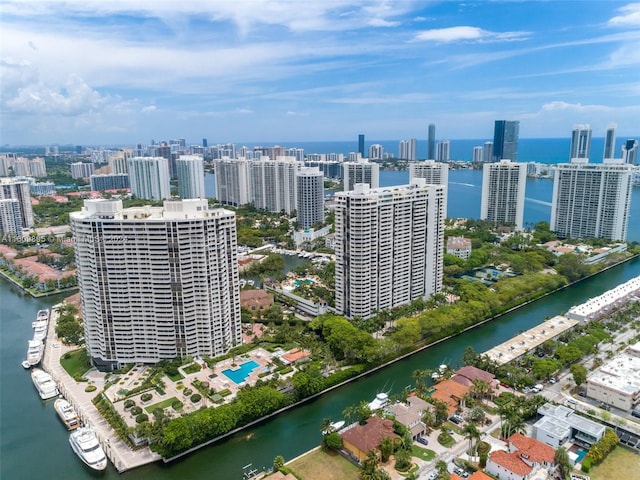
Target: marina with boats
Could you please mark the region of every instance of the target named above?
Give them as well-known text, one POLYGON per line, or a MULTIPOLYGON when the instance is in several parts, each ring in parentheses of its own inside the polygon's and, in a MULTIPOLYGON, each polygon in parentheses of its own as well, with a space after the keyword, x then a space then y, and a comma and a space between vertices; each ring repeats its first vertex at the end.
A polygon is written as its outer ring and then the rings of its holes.
POLYGON ((49 324, 50 312, 48 309, 42 309, 37 312, 36 319, 32 324, 34 331, 32 339, 28 341, 26 359, 22 362, 22 366, 26 369, 36 366, 41 362, 44 351, 44 341, 46 338, 49 324))

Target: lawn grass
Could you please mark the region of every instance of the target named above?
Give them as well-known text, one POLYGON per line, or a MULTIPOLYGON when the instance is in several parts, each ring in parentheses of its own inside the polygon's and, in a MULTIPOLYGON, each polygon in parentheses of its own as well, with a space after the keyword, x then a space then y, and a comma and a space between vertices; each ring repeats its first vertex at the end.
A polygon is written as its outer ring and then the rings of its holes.
POLYGON ((162 408, 162 409, 170 407, 174 401, 178 400, 175 396, 170 398, 162 401, 146 407, 144 409, 147 413, 151 413, 157 408, 162 408))
POLYGON ((194 362, 190 364, 184 367, 183 366, 183 371, 187 374, 191 374, 200 372, 202 370, 200 365, 194 362))
POLYGON ((182 374, 178 372, 176 375, 170 375, 165 372, 165 374, 171 381, 176 382, 181 380, 185 378, 182 374))
POLYGON ((616 480, 637 478, 640 460, 638 455, 622 447, 617 446, 600 465, 592 467, 589 473, 591 480, 616 480))
POLYGON ((91 367, 85 347, 65 353, 60 360, 60 364, 71 377, 76 378, 81 376, 87 372, 91 367))
POLYGON ((307 454, 286 465, 299 477, 304 480, 359 480, 360 476, 359 469, 347 459, 334 452, 324 452, 318 449, 307 454))
POLYGON ((434 459, 436 454, 433 450, 426 449, 414 444, 412 446, 412 456, 420 459, 426 461, 430 461, 434 459))

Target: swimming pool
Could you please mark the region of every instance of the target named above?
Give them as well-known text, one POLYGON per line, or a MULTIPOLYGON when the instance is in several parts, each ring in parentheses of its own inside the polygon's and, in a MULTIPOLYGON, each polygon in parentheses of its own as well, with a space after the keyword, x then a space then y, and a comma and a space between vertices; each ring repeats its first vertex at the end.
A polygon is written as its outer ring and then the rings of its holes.
POLYGON ((226 369, 221 372, 236 384, 240 384, 244 382, 251 372, 255 369, 261 365, 255 361, 252 360, 239 365, 239 368, 235 369, 226 369))
POLYGON ((577 455, 577 463, 581 463, 584 458, 588 452, 583 448, 578 448, 575 452, 577 455))

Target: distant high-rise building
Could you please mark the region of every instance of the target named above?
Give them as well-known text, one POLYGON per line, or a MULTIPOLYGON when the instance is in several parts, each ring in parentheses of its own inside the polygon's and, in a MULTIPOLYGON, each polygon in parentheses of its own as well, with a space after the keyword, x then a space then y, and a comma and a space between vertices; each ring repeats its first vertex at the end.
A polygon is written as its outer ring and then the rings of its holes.
POLYGON ((130 184, 132 194, 141 199, 158 200, 170 198, 171 194, 170 189, 169 164, 168 160, 163 157, 133 157, 128 159, 127 158, 130 184))
POLYGON ((414 161, 412 160, 416 160, 416 144, 417 142, 415 138, 410 139, 405 141, 400 141, 399 146, 399 153, 398 158, 400 159, 414 161))
POLYGON ((604 150, 603 155, 603 159, 608 159, 615 158, 616 131, 617 125, 613 124, 608 127, 606 132, 604 150))
POLYGON ((446 187, 439 185, 426 185, 425 179, 416 179, 413 184, 372 189, 363 184, 357 184, 355 190, 348 192, 340 192, 335 195, 336 261, 335 285, 336 297, 336 310, 350 319, 356 318, 367 319, 372 317, 378 312, 409 303, 418 298, 428 298, 442 289, 444 241, 444 222, 446 215, 446 187))
POLYGON ((361 157, 365 159, 365 135, 363 134, 359 134, 358 137, 358 153, 359 151, 361 157))
POLYGON ((303 162, 305 157, 304 153, 304 149, 300 148, 289 148, 285 150, 285 156, 295 158, 298 162, 303 162))
POLYGON ((485 164, 483 168, 483 175, 481 205, 481 219, 490 221, 496 224, 514 225, 517 230, 522 230, 523 224, 527 167, 526 163, 518 163, 507 160, 485 164))
POLYGON ((71 175, 73 179, 84 178, 89 178, 93 174, 96 166, 92 163, 75 162, 70 164, 71 175))
POLYGON ((427 160, 431 160, 435 159, 435 141, 436 125, 432 123, 428 125, 428 145, 427 160))
POLYGON ((136 207, 123 209, 121 200, 87 200, 83 209, 70 215, 87 352, 93 364, 104 370, 116 369, 130 363, 155 363, 164 359, 189 356, 215 357, 242 343, 235 213, 222 209, 209 209, 205 198, 179 201, 165 201, 163 207, 136 207))
POLYGON ((382 160, 384 157, 384 149, 382 145, 378 144, 374 144, 369 147, 368 152, 368 158, 372 160, 382 160))
POLYGON ((494 128, 493 153, 493 161, 499 161, 503 159, 507 159, 517 163, 518 155, 519 121, 496 120, 494 128))
POLYGON ((620 160, 606 161, 601 164, 591 164, 583 160, 566 164, 558 164, 555 171, 550 228, 561 237, 582 238, 602 238, 610 240, 626 241, 631 199, 632 175, 632 165, 623 164, 620 160))
POLYGON ((301 229, 308 229, 317 224, 324 222, 324 178, 322 173, 318 168, 312 167, 302 167, 296 172, 297 190, 297 200, 296 204, 297 220, 301 229))
POLYGON ((484 142, 483 151, 483 160, 481 160, 485 163, 492 162, 493 160, 493 142, 484 142))
POLYGON ((475 146, 474 148, 473 146, 472 162, 475 163, 482 163, 484 158, 483 153, 483 147, 481 146, 475 146))
POLYGON ((638 157, 638 141, 634 139, 627 139, 624 143, 622 147, 622 158, 624 163, 632 165, 636 165, 638 157))
POLYGON ((379 164, 374 162, 370 162, 366 159, 360 159, 360 161, 350 162, 352 161, 342 163, 343 173, 342 177, 343 181, 343 188, 345 192, 353 190, 356 184, 360 183, 367 184, 372 188, 378 188, 379 184, 379 164))
POLYGON ((128 170, 127 159, 131 157, 130 152, 121 151, 117 154, 111 156, 108 160, 109 169, 111 174, 128 174, 128 170))
POLYGON ((274 160, 263 160, 249 162, 249 184, 250 200, 256 208, 276 213, 283 212, 289 214, 295 210, 296 198, 296 172, 303 166, 303 162, 298 162, 294 158, 281 156, 274 160))
POLYGON ((448 178, 449 164, 432 160, 428 160, 409 163, 409 180, 411 184, 416 179, 420 178, 424 179, 427 184, 432 184, 448 186, 448 178))
MULTIPOLYGON (((0 235, 5 236, 11 236, 20 237, 22 232, 23 225, 20 207, 20 202, 16 199, 8 198, 6 199, 0 199, 0 235)), ((3 238, 2 241, 7 243, 7 239, 3 238)))
MULTIPOLYGON (((0 200, 16 200, 19 205, 21 228, 30 228, 34 226, 34 218, 31 201, 29 181, 11 178, 0 178, 0 200)), ((6 206, 6 211, 11 212, 15 211, 15 206, 6 206)))
POLYGON ((41 178, 47 176, 47 172, 46 168, 45 159, 41 157, 37 157, 29 160, 29 164, 30 176, 37 178, 41 178))
POLYGON ((203 138, 202 141, 202 145, 205 149, 206 148, 208 147, 208 143, 207 138, 203 138))
POLYGON ((584 125, 574 125, 572 135, 570 154, 570 159, 589 159, 591 139, 592 131, 590 125, 586 124, 584 125))
POLYGON ((445 162, 449 161, 450 151, 450 144, 449 140, 443 140, 437 143, 437 147, 436 160, 440 162, 445 162))
POLYGON ((249 180, 249 162, 243 158, 237 159, 231 159, 227 157, 213 161, 215 175, 216 197, 219 202, 226 205, 241 206, 250 203, 249 180))
POLYGON ((90 177, 91 190, 98 191, 115 190, 128 189, 130 186, 128 174, 107 174, 95 175, 95 174, 90 177))
POLYGON ((176 161, 179 195, 182 199, 205 198, 204 169, 204 164, 203 157, 196 155, 181 155, 176 161))

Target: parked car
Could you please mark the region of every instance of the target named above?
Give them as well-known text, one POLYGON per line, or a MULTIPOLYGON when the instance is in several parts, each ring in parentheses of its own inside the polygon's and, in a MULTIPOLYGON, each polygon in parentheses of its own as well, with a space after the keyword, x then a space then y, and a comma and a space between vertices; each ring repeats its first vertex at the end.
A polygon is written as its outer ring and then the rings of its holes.
POLYGON ((438 476, 438 472, 436 471, 434 471, 428 476, 428 480, 435 480, 438 476))
POLYGON ((454 423, 459 424, 463 423, 464 420, 463 417, 457 414, 453 414, 449 419, 454 423))
POLYGON ((632 416, 639 418, 640 418, 640 410, 633 409, 632 412, 632 416))
POLYGON ((421 436, 418 436, 416 439, 417 442, 422 444, 424 445, 428 445, 428 440, 425 438, 421 436))
POLYGON ((578 395, 582 397, 586 397, 586 392, 582 390, 581 389, 578 393, 578 395))
POLYGON ((551 384, 555 384, 557 382, 557 378, 555 377, 550 377, 549 379, 549 383, 551 384))

